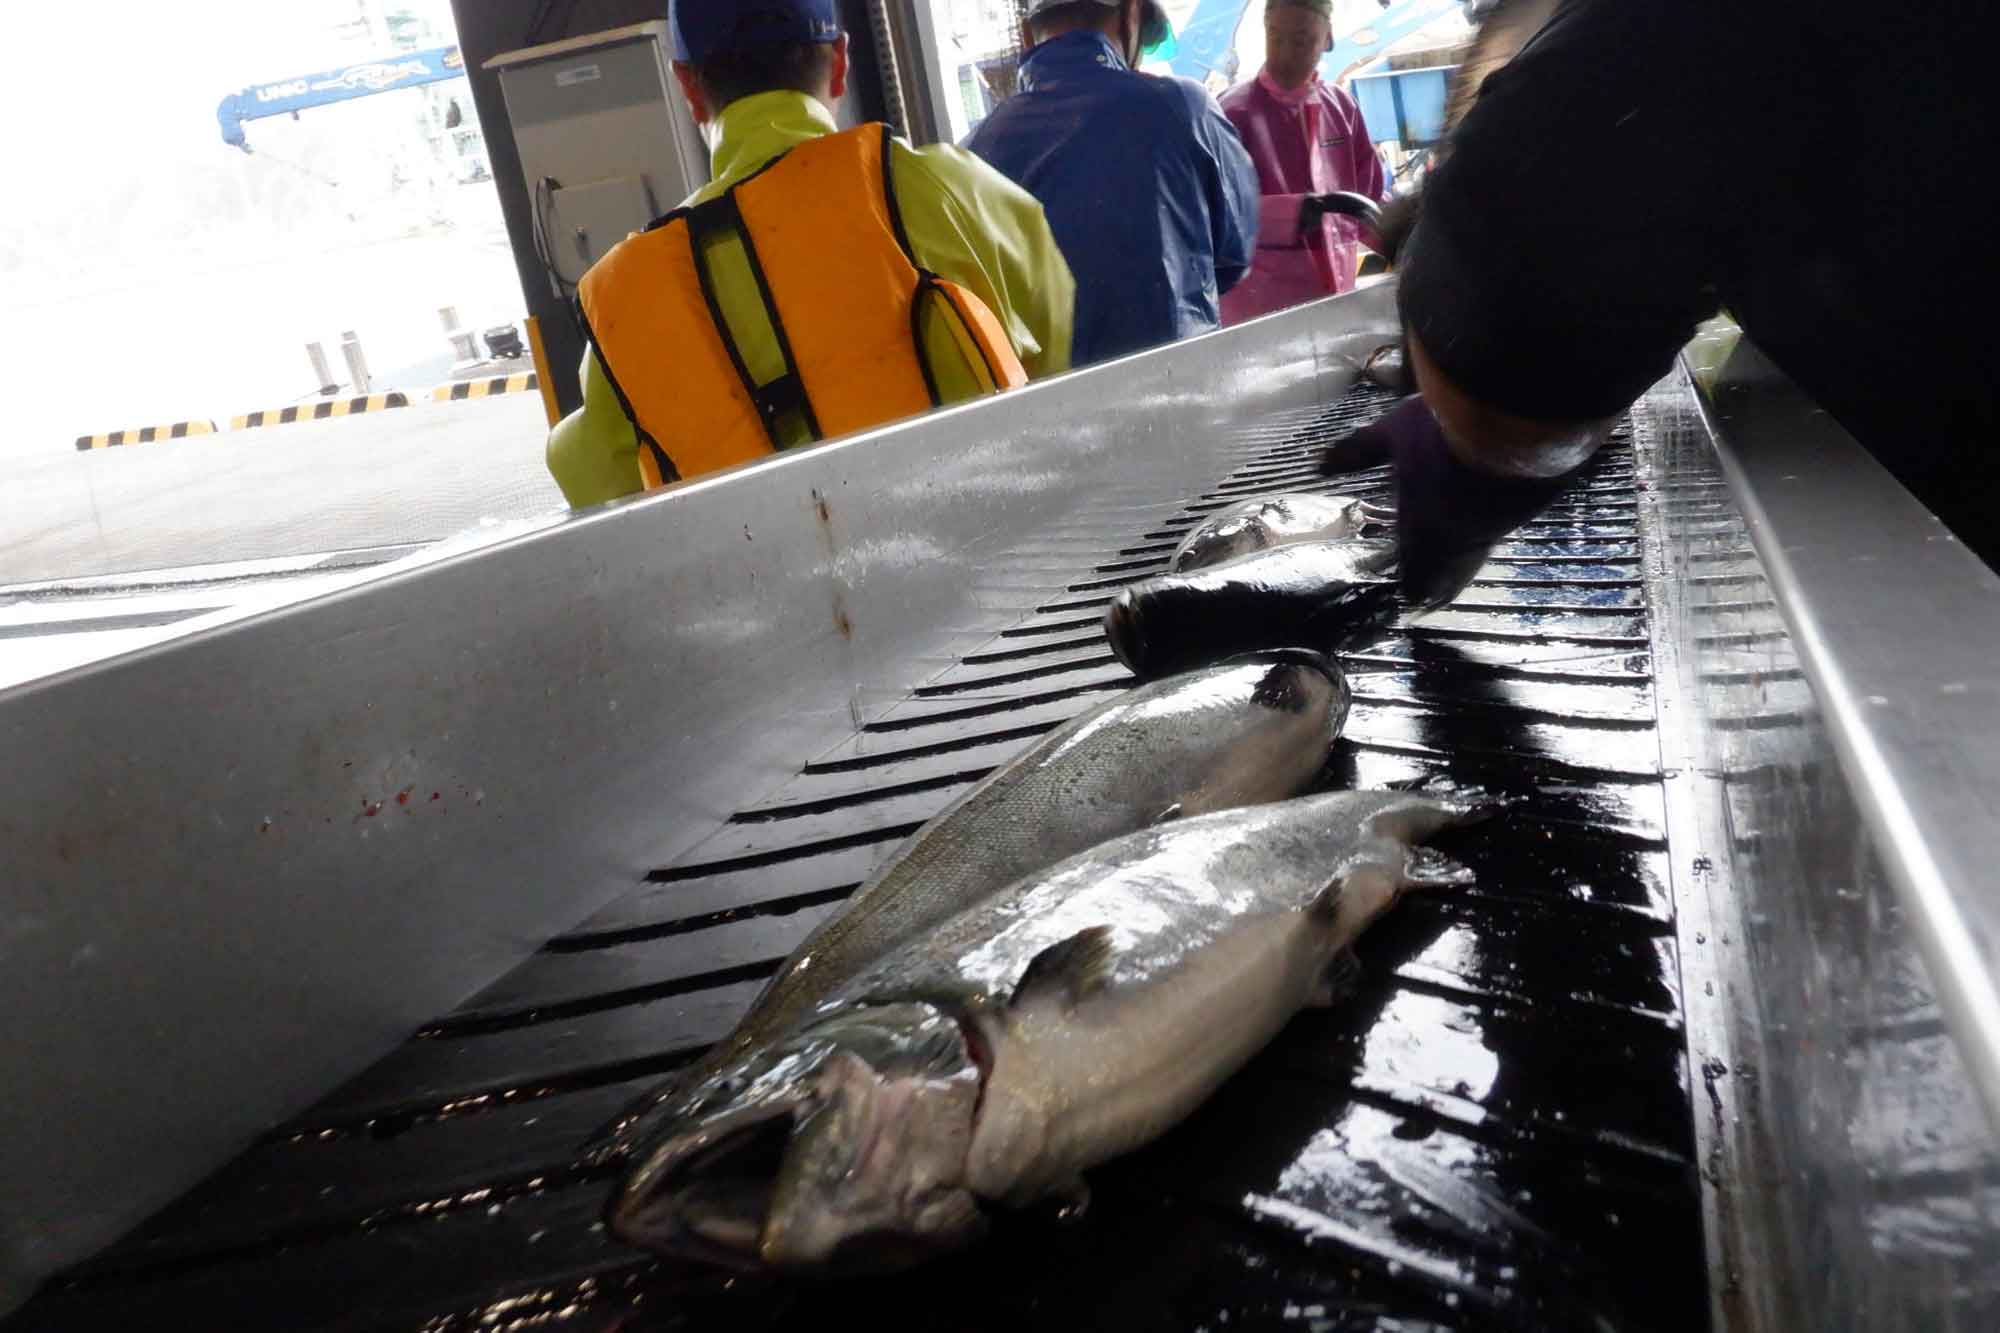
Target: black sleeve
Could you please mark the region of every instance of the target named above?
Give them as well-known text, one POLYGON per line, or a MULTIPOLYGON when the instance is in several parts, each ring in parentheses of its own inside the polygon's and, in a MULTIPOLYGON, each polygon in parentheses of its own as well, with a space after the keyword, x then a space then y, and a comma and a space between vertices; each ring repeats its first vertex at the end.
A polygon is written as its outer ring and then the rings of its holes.
POLYGON ((1667 370, 1696 325, 1718 310, 1717 283, 1728 242, 1733 140, 1742 143, 1728 108, 1736 85, 1722 0, 1580 0, 1565 6, 1510 64, 1490 76, 1422 193, 1419 217, 1398 262, 1404 323, 1444 372, 1471 395, 1501 409, 1537 419, 1580 420, 1617 413, 1667 370))

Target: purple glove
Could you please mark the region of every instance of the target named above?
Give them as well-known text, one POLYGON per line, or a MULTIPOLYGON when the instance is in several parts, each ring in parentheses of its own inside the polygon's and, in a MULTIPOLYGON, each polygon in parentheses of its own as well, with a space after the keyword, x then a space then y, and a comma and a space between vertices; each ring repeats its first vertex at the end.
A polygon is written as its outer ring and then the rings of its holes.
POLYGON ((1436 418, 1420 396, 1411 395, 1378 420, 1329 445, 1321 470, 1335 474, 1390 461, 1396 490, 1399 579, 1405 600, 1418 610, 1434 609, 1451 601, 1467 585, 1486 560, 1494 543, 1545 508, 1588 463, 1549 479, 1499 476, 1470 468, 1452 454, 1436 418))

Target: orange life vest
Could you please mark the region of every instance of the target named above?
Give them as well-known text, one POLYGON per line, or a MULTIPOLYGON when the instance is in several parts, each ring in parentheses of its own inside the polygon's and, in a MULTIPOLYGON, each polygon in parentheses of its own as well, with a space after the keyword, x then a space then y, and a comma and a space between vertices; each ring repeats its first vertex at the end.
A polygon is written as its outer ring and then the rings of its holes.
POLYGON ((884 125, 866 125, 799 144, 714 199, 669 213, 617 245, 584 275, 577 296, 585 329, 641 442, 640 466, 647 490, 760 457, 782 448, 841 435, 923 412, 942 402, 924 334, 939 319, 981 393, 1025 383, 1027 377, 999 320, 974 293, 918 266, 904 233, 891 177, 891 136, 884 125), (762 309, 726 311, 717 300, 716 265, 748 262, 762 309), (761 375, 745 362, 738 334, 755 319, 769 323, 783 364, 761 375))

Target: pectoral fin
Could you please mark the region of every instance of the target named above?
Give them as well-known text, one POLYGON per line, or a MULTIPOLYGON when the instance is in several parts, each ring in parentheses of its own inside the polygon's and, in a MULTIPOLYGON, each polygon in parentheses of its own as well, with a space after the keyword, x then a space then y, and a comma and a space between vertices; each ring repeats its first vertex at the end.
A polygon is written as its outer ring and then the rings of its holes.
POLYGON ((1470 869, 1437 849, 1427 846, 1418 846, 1410 849, 1405 858, 1404 877, 1407 886, 1424 889, 1439 889, 1465 886, 1472 883, 1475 877, 1470 869))
POLYGON ((1352 947, 1340 949, 1334 957, 1308 1001, 1310 1007, 1329 1008, 1350 997, 1359 986, 1363 973, 1362 966, 1352 947))
POLYGON ((1067 1009, 1108 982, 1115 957, 1110 926, 1101 925, 1088 928, 1041 951, 1030 961, 1015 989, 1010 1004, 1016 1008, 1044 996, 1054 997, 1067 1009))

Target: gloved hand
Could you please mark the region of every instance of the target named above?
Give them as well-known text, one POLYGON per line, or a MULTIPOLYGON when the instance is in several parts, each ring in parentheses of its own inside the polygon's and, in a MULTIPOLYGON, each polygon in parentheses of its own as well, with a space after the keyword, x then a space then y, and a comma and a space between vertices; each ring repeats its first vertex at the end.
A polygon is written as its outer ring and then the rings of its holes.
POLYGON ((1392 463, 1397 502, 1396 534, 1400 583, 1405 600, 1413 609, 1430 610, 1448 603, 1467 585, 1487 559, 1493 544, 1546 507, 1588 464, 1549 479, 1508 477, 1476 470, 1455 458, 1433 413, 1420 396, 1412 395, 1378 420, 1332 443, 1322 463, 1323 472, 1340 473, 1386 461, 1392 463))
POLYGON ((1326 215, 1355 217, 1372 236, 1380 227, 1381 207, 1366 196, 1353 192, 1335 191, 1321 194, 1303 196, 1300 201, 1298 221, 1298 232, 1301 237, 1310 235, 1326 215))

